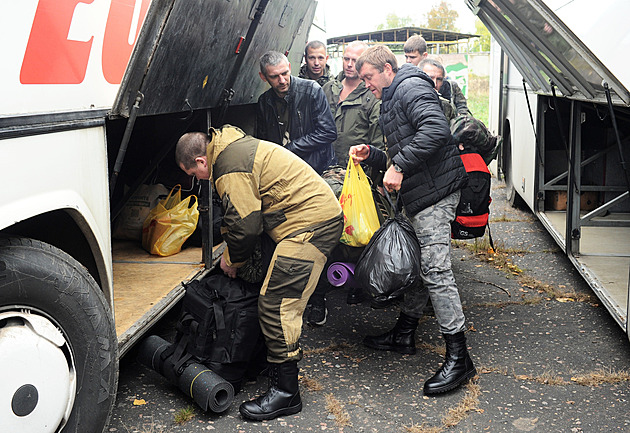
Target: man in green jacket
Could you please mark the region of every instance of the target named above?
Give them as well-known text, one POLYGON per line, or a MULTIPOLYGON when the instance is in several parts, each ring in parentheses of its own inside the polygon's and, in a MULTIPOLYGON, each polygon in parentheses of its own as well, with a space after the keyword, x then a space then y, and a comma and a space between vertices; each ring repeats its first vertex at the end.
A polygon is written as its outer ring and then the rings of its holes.
POLYGON ((343 55, 343 71, 334 79, 323 86, 324 92, 328 101, 335 120, 337 131, 337 138, 333 145, 339 165, 346 167, 349 158, 348 153, 351 146, 357 144, 367 144, 383 149, 383 137, 378 121, 380 110, 380 100, 372 95, 360 78, 354 66, 357 58, 369 47, 366 43, 359 41, 352 41, 346 48, 343 55))
MULTIPOLYGON (((349 157, 348 153, 351 146, 359 144, 367 144, 383 150, 383 136, 378 121, 380 110, 380 100, 372 95, 359 77, 354 65, 357 59, 368 47, 366 43, 359 41, 354 41, 348 44, 343 54, 343 69, 336 78, 325 84, 323 88, 336 124, 337 138, 333 143, 336 158, 342 168, 346 168, 349 157)), ((307 318, 307 323, 314 326, 321 326, 326 323, 328 311, 326 307, 325 294, 331 287, 323 273, 315 291, 309 301, 310 307, 307 318)), ((326 266, 335 261, 356 261, 363 249, 340 245, 334 251, 326 266)), ((325 171, 322 175, 329 183, 338 197, 340 193, 342 184, 339 179, 344 172, 341 168, 325 171)), ((348 304, 359 304, 363 299, 361 288, 353 288, 348 292, 347 300, 348 304)))
POLYGON ((327 62, 329 57, 326 50, 326 46, 322 41, 312 40, 305 46, 304 57, 305 62, 300 68, 298 77, 315 81, 322 87, 331 79, 330 74, 330 68, 327 62))
POLYGON ((234 278, 239 267, 243 266, 253 252, 257 240, 264 230, 277 245, 260 292, 258 304, 259 320, 267 347, 271 381, 269 390, 259 397, 240 406, 242 416, 256 420, 266 420, 299 412, 303 408, 299 391, 297 362, 303 357, 299 343, 304 309, 323 269, 328 256, 339 240, 343 226, 343 214, 340 206, 329 186, 307 163, 290 151, 278 145, 249 136, 236 127, 226 125, 220 129, 211 129, 210 135, 200 132, 187 133, 180 138, 176 147, 176 162, 187 174, 211 181, 221 199, 225 213, 221 230, 227 245, 220 261, 220 267, 226 275, 234 278))

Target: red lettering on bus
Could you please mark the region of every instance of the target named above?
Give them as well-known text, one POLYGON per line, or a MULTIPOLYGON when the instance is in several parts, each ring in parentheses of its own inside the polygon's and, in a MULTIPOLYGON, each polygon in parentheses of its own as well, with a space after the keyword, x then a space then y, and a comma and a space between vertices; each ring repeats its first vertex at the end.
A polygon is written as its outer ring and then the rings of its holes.
POLYGON ((142 0, 138 22, 133 43, 129 43, 128 39, 132 23, 135 0, 118 0, 112 2, 110 8, 104 38, 102 60, 103 75, 108 82, 112 84, 119 84, 121 81, 135 43, 149 6, 151 0, 142 0))
POLYGON ((77 84, 82 82, 86 73, 93 37, 88 41, 72 41, 67 38, 75 8, 78 3, 85 3, 90 4, 94 0, 40 0, 35 15, 20 74, 20 83, 25 84, 77 84))

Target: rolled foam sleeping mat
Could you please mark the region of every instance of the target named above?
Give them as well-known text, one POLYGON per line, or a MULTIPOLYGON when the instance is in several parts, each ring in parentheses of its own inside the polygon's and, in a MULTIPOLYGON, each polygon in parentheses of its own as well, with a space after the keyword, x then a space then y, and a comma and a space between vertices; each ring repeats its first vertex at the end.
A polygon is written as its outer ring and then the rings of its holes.
POLYGON ((341 262, 334 262, 328 267, 327 274, 327 278, 331 285, 335 287, 347 286, 352 288, 357 287, 356 283, 354 279, 354 272, 355 266, 353 263, 341 262))
POLYGON ((138 346, 137 359, 140 363, 160 373, 159 362, 161 354, 172 344, 157 335, 151 335, 142 341, 138 346))
POLYGON ((197 363, 190 363, 184 370, 179 378, 178 385, 179 389, 189 395, 205 412, 209 409, 216 413, 224 412, 231 404, 234 398, 234 388, 230 383, 204 365, 197 363))

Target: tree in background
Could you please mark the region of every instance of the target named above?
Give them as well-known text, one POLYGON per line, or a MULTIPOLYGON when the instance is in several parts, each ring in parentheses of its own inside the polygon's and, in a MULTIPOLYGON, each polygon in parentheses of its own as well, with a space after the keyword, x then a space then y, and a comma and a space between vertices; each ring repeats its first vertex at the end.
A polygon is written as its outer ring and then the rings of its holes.
POLYGON ((444 0, 440 0, 439 4, 433 6, 430 11, 426 14, 427 28, 440 30, 457 32, 458 30, 455 23, 459 15, 457 11, 452 9, 450 3, 444 0))
POLYGON ((490 43, 491 39, 490 32, 482 22, 477 18, 475 22, 475 34, 480 35, 480 37, 473 40, 470 52, 490 52, 490 43))
POLYGON ((413 26, 414 26, 412 18, 408 16, 404 17, 400 17, 393 13, 388 13, 385 19, 386 23, 377 25, 377 30, 382 30, 413 26))

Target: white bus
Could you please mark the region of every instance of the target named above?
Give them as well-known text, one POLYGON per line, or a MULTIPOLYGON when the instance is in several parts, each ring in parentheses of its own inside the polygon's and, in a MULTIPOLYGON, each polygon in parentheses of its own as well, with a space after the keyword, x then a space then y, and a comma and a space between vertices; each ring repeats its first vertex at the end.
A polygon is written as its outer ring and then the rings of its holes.
POLYGON ((119 358, 183 296, 182 281, 202 276, 213 263, 212 240, 208 222, 210 198, 199 200, 205 231, 199 244, 170 257, 151 256, 141 248, 140 240, 113 240, 111 223, 139 187, 156 179, 171 187, 180 173, 173 160, 173 147, 181 134, 230 122, 252 133, 257 97, 267 88, 258 76, 258 58, 269 49, 286 52, 295 65, 299 65, 316 6, 316 1, 222 0, 21 0, 0 2, 0 432, 97 432, 105 430, 116 396, 119 358))
POLYGON ((630 62, 627 55, 630 50, 630 29, 626 23, 630 13, 630 3, 626 0, 602 0, 595 3, 585 0, 467 0, 469 7, 489 29, 493 37, 490 108, 490 127, 504 137, 502 152, 498 162, 507 187, 507 196, 511 203, 523 202, 535 213, 623 330, 630 336, 628 321, 630 258, 630 166, 630 62))

